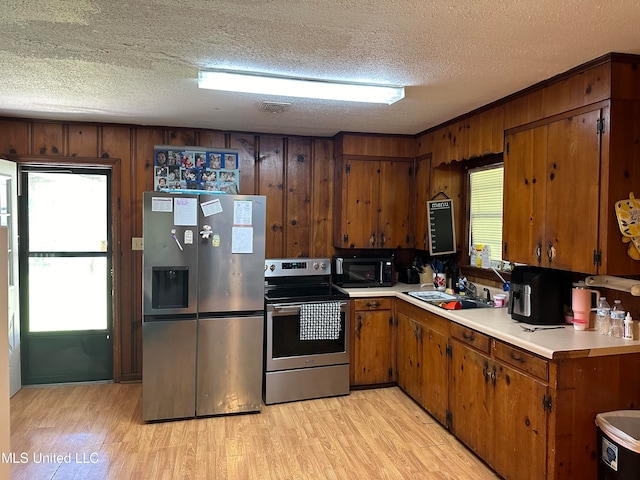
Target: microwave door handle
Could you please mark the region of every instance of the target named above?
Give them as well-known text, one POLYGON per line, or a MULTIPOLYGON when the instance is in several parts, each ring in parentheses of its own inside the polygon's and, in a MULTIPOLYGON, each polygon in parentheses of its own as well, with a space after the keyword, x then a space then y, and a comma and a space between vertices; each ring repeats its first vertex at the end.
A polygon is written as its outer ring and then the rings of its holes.
POLYGON ((379 264, 379 277, 378 283, 381 285, 383 282, 383 269, 384 261, 380 261, 379 264))

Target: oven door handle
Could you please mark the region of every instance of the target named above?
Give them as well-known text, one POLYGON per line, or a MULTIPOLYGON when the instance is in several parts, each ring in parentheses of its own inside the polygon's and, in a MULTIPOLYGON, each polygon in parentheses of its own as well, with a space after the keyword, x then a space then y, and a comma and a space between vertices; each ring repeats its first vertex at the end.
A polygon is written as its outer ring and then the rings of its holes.
MULTIPOLYGON (((270 307, 279 314, 284 314, 295 313, 300 311, 300 307, 305 304, 312 303, 310 302, 301 302, 297 303, 272 304, 267 306, 270 307)), ((348 304, 348 302, 342 301, 340 303, 340 308, 348 304)), ((326 302, 317 302, 320 303, 328 303, 326 302)))

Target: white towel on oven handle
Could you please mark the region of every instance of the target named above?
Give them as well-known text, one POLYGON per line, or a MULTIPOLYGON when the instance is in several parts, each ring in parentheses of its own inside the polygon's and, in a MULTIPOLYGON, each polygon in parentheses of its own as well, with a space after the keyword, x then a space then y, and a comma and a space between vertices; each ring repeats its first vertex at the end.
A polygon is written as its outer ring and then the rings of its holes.
POLYGON ((341 302, 322 302, 320 303, 310 303, 301 305, 300 310, 300 340, 334 340, 339 338, 341 327, 341 302))

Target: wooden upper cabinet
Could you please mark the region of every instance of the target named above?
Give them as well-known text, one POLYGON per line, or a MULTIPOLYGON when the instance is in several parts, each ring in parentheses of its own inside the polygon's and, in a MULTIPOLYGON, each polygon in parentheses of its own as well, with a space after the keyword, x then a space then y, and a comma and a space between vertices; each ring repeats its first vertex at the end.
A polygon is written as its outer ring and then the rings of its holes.
POLYGON ((561 119, 539 127, 507 135, 506 140, 503 233, 503 257, 511 261, 587 273, 598 273, 597 259, 599 250, 598 227, 600 166, 600 133, 597 129, 603 112, 598 109, 561 119))
POLYGON ((545 183, 545 168, 546 164, 548 128, 544 126, 505 136, 504 175, 503 214, 503 258, 532 265, 540 265, 544 238, 544 214, 546 206, 545 183))
POLYGON ((411 163, 404 161, 380 161, 380 180, 378 206, 379 212, 379 242, 378 247, 389 248, 413 248, 412 224, 411 219, 412 189, 413 179, 411 163))
POLYGON ((597 273, 597 257, 600 253, 598 223, 600 175, 600 135, 598 128, 601 116, 601 110, 596 110, 580 115, 574 116, 549 124, 548 137, 548 154, 546 166, 546 216, 545 265, 554 268, 589 273, 597 273))
POLYGON ((336 170, 334 246, 344 248, 407 248, 412 246, 410 211, 412 175, 411 171, 412 163, 404 160, 390 160, 350 159, 344 157, 336 161, 336 170))

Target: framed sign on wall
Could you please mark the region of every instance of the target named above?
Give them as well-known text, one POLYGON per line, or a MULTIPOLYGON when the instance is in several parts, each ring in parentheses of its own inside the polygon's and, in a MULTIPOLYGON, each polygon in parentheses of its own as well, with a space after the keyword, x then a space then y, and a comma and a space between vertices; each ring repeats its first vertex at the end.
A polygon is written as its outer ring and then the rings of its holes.
POLYGON ((439 255, 456 253, 456 242, 453 203, 453 199, 447 199, 443 200, 433 200, 427 202, 429 249, 430 255, 439 255))
POLYGON ((229 149, 217 149, 201 147, 156 145, 154 149, 154 190, 158 191, 169 190, 198 190, 216 193, 239 194, 239 186, 238 151, 229 149))

